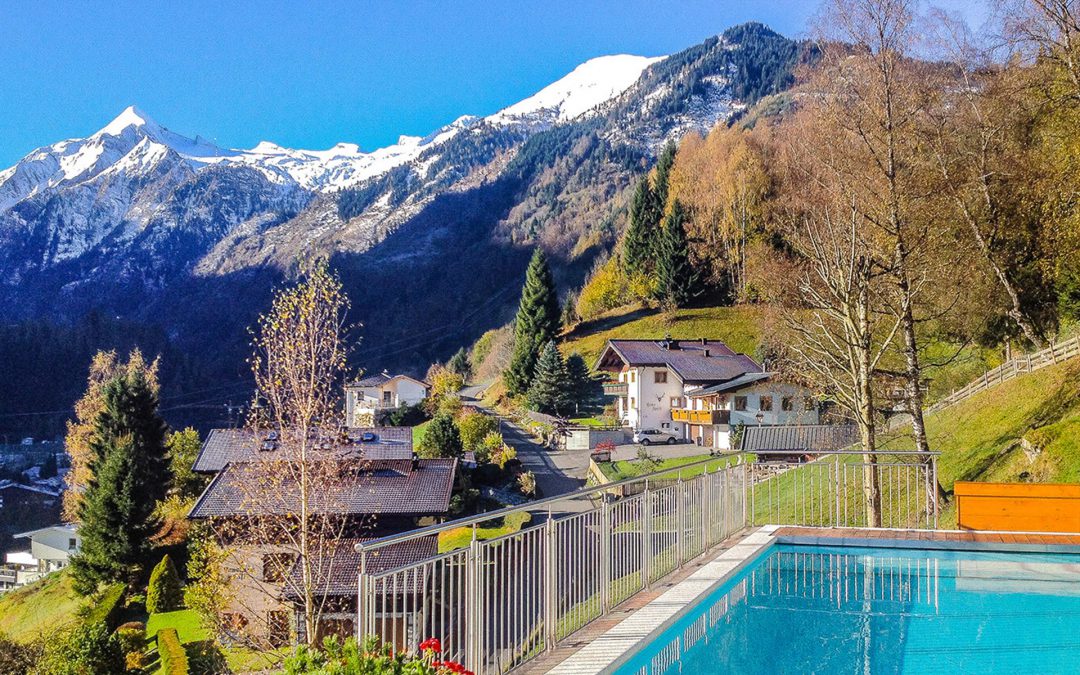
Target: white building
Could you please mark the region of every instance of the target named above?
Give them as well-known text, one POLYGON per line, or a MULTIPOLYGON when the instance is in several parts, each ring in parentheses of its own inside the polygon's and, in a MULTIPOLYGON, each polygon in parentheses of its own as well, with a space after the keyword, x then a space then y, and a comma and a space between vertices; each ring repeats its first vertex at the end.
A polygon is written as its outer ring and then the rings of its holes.
POLYGON ((74 524, 61 524, 13 535, 14 539, 30 539, 30 550, 10 552, 5 555, 4 568, 0 570, 0 591, 24 585, 33 582, 50 573, 66 567, 70 561, 70 557, 81 548, 81 539, 74 524))
POLYGON ((373 418, 380 411, 392 409, 405 405, 415 405, 427 398, 430 387, 427 383, 405 375, 390 376, 386 371, 379 374, 367 376, 346 385, 346 417, 348 425, 352 427, 372 426, 377 421, 373 418))
POLYGON ((748 356, 736 353, 721 342, 704 338, 699 340, 609 340, 594 369, 610 373, 616 380, 605 385, 606 394, 617 396, 617 413, 623 424, 634 429, 657 429, 672 430, 686 440, 719 450, 731 449, 730 433, 738 426, 818 424, 818 407, 807 388, 779 381, 748 356))

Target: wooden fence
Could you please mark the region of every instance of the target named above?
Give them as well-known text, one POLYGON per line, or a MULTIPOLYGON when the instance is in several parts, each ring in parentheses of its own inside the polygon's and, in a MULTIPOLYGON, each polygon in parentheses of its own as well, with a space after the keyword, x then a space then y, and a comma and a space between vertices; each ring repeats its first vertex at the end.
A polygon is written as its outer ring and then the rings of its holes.
POLYGON ((1020 375, 1053 365, 1070 358, 1080 355, 1080 336, 1053 345, 1043 350, 1012 359, 988 371, 962 388, 926 408, 926 413, 933 413, 953 405, 972 396, 1020 375))
POLYGON ((960 528, 973 530, 1080 533, 1080 484, 1050 484, 957 482, 954 487, 957 504, 957 520, 960 528))

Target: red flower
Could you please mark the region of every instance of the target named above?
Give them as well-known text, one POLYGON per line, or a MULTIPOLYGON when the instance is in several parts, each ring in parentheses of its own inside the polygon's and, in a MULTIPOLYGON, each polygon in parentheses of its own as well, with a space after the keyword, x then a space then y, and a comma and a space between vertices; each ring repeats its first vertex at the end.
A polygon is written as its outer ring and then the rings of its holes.
POLYGON ((430 651, 436 653, 441 653, 441 643, 439 639, 435 638, 428 638, 419 645, 420 651, 430 651))

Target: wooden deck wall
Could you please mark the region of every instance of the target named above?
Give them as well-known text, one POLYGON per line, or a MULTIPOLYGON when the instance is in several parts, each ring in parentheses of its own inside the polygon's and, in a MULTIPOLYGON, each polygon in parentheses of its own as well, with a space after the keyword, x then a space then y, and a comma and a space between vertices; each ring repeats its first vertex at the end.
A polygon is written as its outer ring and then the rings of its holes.
POLYGON ((957 500, 958 525, 962 529, 1008 531, 1080 533, 1080 484, 1048 484, 956 482, 954 494, 957 500))

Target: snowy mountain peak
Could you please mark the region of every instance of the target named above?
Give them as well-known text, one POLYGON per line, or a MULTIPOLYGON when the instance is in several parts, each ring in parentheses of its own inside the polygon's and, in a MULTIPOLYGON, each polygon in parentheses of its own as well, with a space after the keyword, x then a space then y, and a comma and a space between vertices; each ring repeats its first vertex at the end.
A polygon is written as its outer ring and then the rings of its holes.
POLYGON ((123 111, 107 125, 92 136, 96 138, 105 135, 119 136, 124 130, 130 127, 142 128, 157 130, 160 128, 152 119, 133 105, 128 107, 123 111))
POLYGON ((665 57, 646 57, 622 54, 594 58, 582 63, 567 75, 544 88, 532 96, 502 110, 489 118, 493 122, 504 123, 546 112, 553 113, 557 121, 567 121, 585 114, 621 94, 637 81, 646 67, 665 57))

